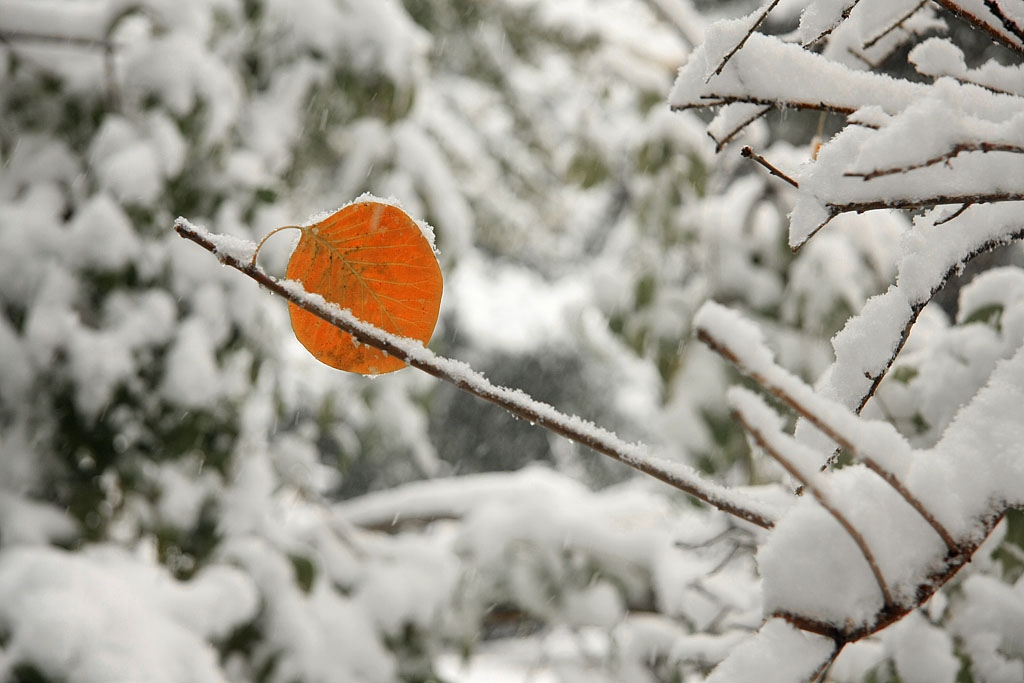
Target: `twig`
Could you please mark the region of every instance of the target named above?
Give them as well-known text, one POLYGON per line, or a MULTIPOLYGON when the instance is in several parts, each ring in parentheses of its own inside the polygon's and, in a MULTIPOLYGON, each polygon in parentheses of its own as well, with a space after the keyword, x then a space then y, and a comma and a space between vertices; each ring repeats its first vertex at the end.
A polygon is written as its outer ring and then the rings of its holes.
POLYGON ((995 17, 999 19, 1004 28, 1024 44, 1024 32, 1018 24, 1003 12, 997 0, 984 0, 984 4, 995 17))
POLYGON ((856 111, 857 107, 832 104, 822 101, 814 102, 767 99, 750 95, 721 95, 712 93, 710 94, 700 95, 701 103, 673 104, 670 108, 674 111, 682 111, 697 108, 704 108, 734 103, 745 103, 762 105, 775 108, 790 109, 804 109, 829 111, 842 114, 850 114, 856 111))
POLYGON ((809 48, 832 33, 842 22, 848 19, 853 9, 861 0, 852 0, 842 11, 838 20, 833 23, 814 38, 802 43, 802 47, 809 48))
POLYGON ((844 647, 846 643, 836 642, 834 648, 830 655, 808 679, 808 683, 824 683, 827 679, 827 675, 832 666, 844 647))
POLYGON ((914 210, 942 205, 946 205, 1007 202, 1014 201, 1024 201, 1024 192, 1017 193, 1000 192, 989 194, 961 195, 942 195, 924 198, 882 199, 841 204, 835 203, 828 203, 824 206, 830 211, 828 217, 820 224, 810 231, 800 243, 792 247, 793 252, 797 251, 838 215, 849 212, 863 213, 867 211, 885 209, 901 209, 914 210))
POLYGON ((973 205, 973 202, 967 202, 962 205, 954 212, 950 215, 934 222, 934 226, 942 225, 956 219, 958 217, 971 206, 973 205))
MULTIPOLYGON (((912 303, 911 308, 911 313, 906 322, 900 337, 893 352, 880 371, 873 378, 870 386, 860 400, 855 413, 860 414, 867 403, 876 392, 881 382, 887 374, 909 338, 910 332, 920 313, 926 305, 945 285, 948 280, 961 272, 964 266, 978 256, 999 247, 1024 238, 1024 228, 1013 232, 1005 234, 987 241, 969 253, 965 255, 949 268, 940 281, 934 284, 931 288, 928 297, 923 300, 912 303)), ((965 210, 962 206, 956 214, 961 214, 965 210)), ((950 222, 955 216, 951 216, 943 221, 950 222)))
POLYGON ((900 18, 874 37, 861 45, 862 49, 867 50, 873 47, 879 41, 896 29, 901 27, 903 23, 909 19, 921 9, 930 0, 921 0, 921 2, 900 18))
POLYGON ((939 195, 921 198, 905 198, 881 199, 844 203, 831 203, 825 204, 833 216, 847 212, 855 212, 860 213, 873 210, 884 209, 918 209, 949 204, 980 203, 993 203, 1015 201, 1024 201, 1024 191, 1019 192, 996 192, 985 194, 957 195, 939 195))
POLYGON ((987 32, 989 35, 1001 44, 1018 53, 1024 53, 1024 45, 1013 40, 1007 35, 999 31, 992 25, 970 12, 961 7, 953 0, 932 0, 937 4, 968 23, 987 32))
POLYGON ((769 162, 761 155, 753 151, 750 146, 744 146, 741 150, 741 155, 746 158, 750 158, 764 167, 768 170, 770 174, 780 178, 788 183, 795 188, 799 188, 799 183, 769 162))
POLYGON ((889 175, 905 173, 923 168, 929 167, 940 163, 949 162, 961 154, 972 152, 1003 152, 1019 154, 1024 154, 1024 148, 1019 145, 982 142, 973 144, 963 143, 957 144, 949 151, 921 162, 902 167, 892 167, 884 169, 876 169, 869 172, 845 172, 844 177, 858 177, 866 181, 889 175))
POLYGON ((716 153, 721 152, 725 145, 732 141, 742 130, 771 111, 775 108, 771 106, 763 106, 751 116, 741 122, 724 136, 720 140, 709 132, 707 133, 716 144, 716 153))
POLYGON ((734 409, 732 414, 761 448, 804 486, 805 490, 809 491, 821 506, 840 524, 857 546, 869 566, 883 597, 884 608, 891 608, 894 604, 892 594, 873 554, 862 534, 850 522, 842 512, 831 503, 827 496, 786 457, 772 440, 749 422, 740 410, 734 409))
POLYGON ((806 419, 882 479, 929 524, 940 537, 950 552, 956 552, 957 544, 950 533, 915 495, 910 492, 897 477, 883 467, 869 454, 857 446, 853 438, 844 433, 842 429, 831 424, 821 416, 815 406, 801 402, 777 382, 748 366, 743 362, 738 354, 723 340, 718 339, 704 328, 698 327, 697 337, 724 358, 732 363, 743 373, 806 419))
POLYGON ((94 49, 102 51, 105 93, 107 101, 107 107, 112 111, 117 111, 120 106, 120 94, 117 84, 115 64, 115 46, 109 39, 78 36, 56 35, 44 34, 25 31, 0 31, 0 42, 10 44, 17 41, 42 43, 86 49, 94 49))
POLYGON ((221 251, 208 235, 201 234, 185 220, 179 219, 174 226, 179 235, 214 253, 222 263, 238 270, 279 296, 349 334, 358 341, 400 358, 420 370, 482 399, 500 406, 515 416, 520 417, 660 480, 723 511, 764 528, 771 528, 774 522, 772 513, 756 501, 715 482, 706 479, 690 468, 668 460, 648 455, 642 446, 626 443, 613 434, 574 417, 566 415, 517 391, 492 384, 481 375, 467 369, 454 361, 437 356, 420 346, 413 354, 403 338, 395 337, 352 317, 331 304, 321 303, 269 276, 260 268, 221 251))
MULTIPOLYGON (((728 62, 743 46, 747 40, 757 29, 779 2, 779 0, 772 0, 765 5, 760 14, 743 37, 723 58, 713 73, 715 77, 720 74, 728 62)), ((712 76, 709 76, 704 82, 709 82, 712 76)))

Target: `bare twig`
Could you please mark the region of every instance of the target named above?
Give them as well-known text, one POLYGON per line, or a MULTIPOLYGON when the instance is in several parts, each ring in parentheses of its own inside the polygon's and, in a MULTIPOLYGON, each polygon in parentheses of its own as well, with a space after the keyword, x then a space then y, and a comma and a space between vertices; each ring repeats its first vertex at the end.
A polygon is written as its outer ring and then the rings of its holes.
POLYGON ((879 41, 893 31, 900 27, 926 4, 930 0, 921 0, 921 2, 873 38, 867 41, 862 44, 862 49, 867 50, 873 47, 879 41))
POLYGON ((750 146, 744 146, 741 150, 742 157, 750 158, 764 167, 768 170, 770 174, 780 178, 788 183, 795 188, 799 188, 798 182, 780 170, 768 161, 761 155, 753 151, 750 146))
POLYGON ((973 152, 1003 152, 1019 154, 1024 154, 1024 147, 1018 145, 982 142, 980 143, 961 143, 956 145, 950 150, 942 154, 920 162, 902 167, 892 167, 884 169, 876 169, 869 172, 848 172, 843 175, 849 177, 859 177, 866 181, 889 175, 905 173, 943 163, 948 163, 961 154, 973 152))
POLYGON ((886 608, 893 606, 894 602, 891 592, 875 558, 863 535, 856 529, 839 509, 835 507, 825 494, 789 460, 769 437, 748 421, 740 411, 734 410, 733 415, 761 448, 804 486, 805 490, 809 491, 821 506, 840 524, 857 546, 868 565, 877 583, 883 598, 883 603, 886 608))
POLYGON ((833 216, 841 213, 850 212, 860 213, 873 210, 884 209, 908 209, 912 210, 950 204, 979 203, 977 204, 1017 201, 1024 201, 1024 191, 1016 192, 1007 192, 1001 191, 982 194, 956 195, 941 195, 919 198, 903 198, 881 199, 844 203, 830 203, 826 205, 833 216))
POLYGON ((994 39, 1004 46, 1018 53, 1024 53, 1024 45, 1019 42, 1012 40, 1011 36, 999 31, 996 27, 969 11, 960 6, 955 0, 932 0, 937 4, 968 23, 986 32, 994 39))
POLYGON ((831 104, 823 101, 811 102, 792 100, 777 100, 758 97, 746 94, 740 95, 721 95, 712 93, 699 96, 703 102, 698 103, 676 104, 671 105, 672 110, 677 111, 736 103, 742 103, 755 104, 786 109, 798 109, 821 110, 844 114, 851 114, 858 108, 841 105, 831 104))
POLYGON ((842 11, 838 20, 833 23, 827 28, 822 31, 819 35, 801 44, 805 48, 809 48, 829 35, 844 21, 848 19, 853 9, 861 0, 852 0, 842 11))
POLYGON ((225 264, 248 276, 272 292, 349 334, 358 341, 400 358, 412 366, 475 396, 499 406, 512 414, 632 467, 664 482, 721 510, 764 528, 771 528, 774 522, 769 510, 760 506, 757 502, 724 486, 701 477, 697 472, 673 462, 647 455, 639 445, 626 443, 610 432, 595 427, 577 418, 566 415, 519 392, 492 384, 481 375, 458 368, 454 361, 436 356, 422 347, 415 355, 395 337, 344 315, 335 306, 316 302, 268 275, 260 268, 219 250, 216 244, 180 218, 174 226, 179 235, 212 252, 225 264))
POLYGON ((709 137, 716 142, 716 153, 721 152, 723 148, 737 136, 743 129, 772 111, 774 107, 770 106, 763 106, 748 118, 742 121, 730 131, 720 139, 717 138, 709 132, 709 137))
POLYGON ((1000 22, 1005 29, 1024 44, 1024 32, 1016 22, 1005 14, 999 4, 998 0, 984 0, 984 4, 989 10, 1000 22))
POLYGON ((948 216, 934 222, 936 223, 933 224, 937 226, 953 221, 971 206, 973 205, 973 202, 967 202, 962 205, 954 212, 948 216))
MULTIPOLYGON (((779 2, 779 0, 772 0, 762 8, 760 14, 743 37, 723 58, 713 73, 714 77, 720 74, 730 59, 742 48, 745 43, 767 17, 779 2)), ((710 76, 704 82, 710 81, 710 76)))
POLYGON ((101 51, 103 60, 105 93, 108 108, 113 111, 118 110, 120 105, 120 94, 117 84, 115 64, 115 47, 112 41, 105 38, 96 38, 84 36, 56 35, 37 33, 25 31, 0 31, 0 42, 10 44, 17 42, 31 42, 101 51))
POLYGON ((808 679, 808 683, 824 683, 827 679, 827 675, 833 664, 841 652, 846 643, 836 642, 834 648, 830 655, 808 679))
POLYGON ((914 210, 944 205, 980 204, 1019 201, 1024 201, 1024 192, 998 192, 987 194, 955 195, 943 195, 921 198, 897 198, 845 203, 831 203, 825 204, 830 213, 826 219, 807 234, 803 241, 793 247, 793 251, 797 251, 838 215, 849 212, 862 213, 868 211, 884 209, 897 209, 914 210))
MULTIPOLYGON (((859 402, 856 411, 859 415, 867 403, 876 392, 879 386, 900 353, 909 337, 910 332, 920 313, 937 292, 943 288, 948 280, 961 272, 964 266, 978 256, 999 247, 1024 238, 1024 228, 987 241, 969 253, 964 255, 956 264, 952 265, 939 282, 935 283, 932 287, 929 295, 926 299, 912 303, 911 308, 911 314, 908 318, 892 354, 879 373, 872 378, 872 383, 859 402)), ((955 216, 947 217, 943 222, 950 222, 955 216)), ((960 214, 966 209, 962 207, 955 213, 960 214)))

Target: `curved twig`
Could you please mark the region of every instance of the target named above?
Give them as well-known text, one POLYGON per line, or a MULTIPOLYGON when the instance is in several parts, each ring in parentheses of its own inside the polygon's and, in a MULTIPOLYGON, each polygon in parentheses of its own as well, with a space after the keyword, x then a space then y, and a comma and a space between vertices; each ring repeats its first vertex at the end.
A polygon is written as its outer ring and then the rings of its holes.
MULTIPOLYGON (((780 0, 771 0, 762 10, 760 14, 743 37, 723 58, 713 73, 714 76, 719 75, 732 57, 741 49, 748 39, 756 30, 767 17, 769 13, 773 10, 780 0)), ((710 81, 711 75, 704 81, 706 82, 710 81)))
POLYGON ((897 477, 883 467, 869 454, 865 453, 840 431, 826 421, 810 406, 806 405, 797 399, 776 382, 744 364, 738 355, 724 342, 716 338, 703 328, 698 328, 697 333, 698 338, 772 395, 779 399, 811 423, 881 478, 923 518, 940 537, 951 553, 956 551, 957 543, 950 533, 915 495, 907 489, 897 477))
POLYGON ((814 497, 818 503, 824 509, 838 522, 857 546, 872 572, 883 598, 884 609, 894 606, 892 594, 876 560, 864 537, 839 509, 833 505, 826 495, 787 458, 766 435, 748 421, 740 411, 734 409, 732 415, 744 428, 761 448, 804 486, 814 497))

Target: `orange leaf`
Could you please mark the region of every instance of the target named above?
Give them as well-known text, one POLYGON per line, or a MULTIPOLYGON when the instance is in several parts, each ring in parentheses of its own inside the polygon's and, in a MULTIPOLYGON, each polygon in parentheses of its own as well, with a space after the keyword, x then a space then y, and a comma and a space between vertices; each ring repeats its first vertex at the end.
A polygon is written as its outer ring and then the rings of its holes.
MULTIPOLYGON (((432 248, 414 221, 400 209, 387 204, 368 201, 349 205, 314 225, 301 228, 302 235, 287 267, 287 277, 301 282, 307 291, 320 294, 327 300, 351 311, 354 316, 393 334, 416 339, 425 344, 429 341, 437 320, 443 285, 441 272, 432 248)), ((318 360, 337 369, 364 374, 381 374, 398 370, 406 365, 398 358, 357 342, 352 336, 293 304, 289 304, 292 326, 297 338, 318 360)))

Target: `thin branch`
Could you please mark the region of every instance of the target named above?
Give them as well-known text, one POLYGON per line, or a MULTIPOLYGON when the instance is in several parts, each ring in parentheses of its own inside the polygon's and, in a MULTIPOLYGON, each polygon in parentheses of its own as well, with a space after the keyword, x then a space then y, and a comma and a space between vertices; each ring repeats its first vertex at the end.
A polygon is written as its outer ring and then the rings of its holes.
POLYGON ((761 448, 804 486, 805 490, 809 491, 821 506, 840 524, 857 546, 870 568, 882 595, 885 608, 889 608, 894 605, 892 594, 873 554, 864 537, 839 509, 835 507, 824 493, 810 478, 805 476, 793 463, 789 461, 768 437, 746 419, 741 411, 733 410, 733 416, 744 428, 761 448))
POLYGON ((833 23, 814 38, 801 44, 803 48, 809 48, 829 35, 844 21, 849 18, 852 11, 861 0, 854 0, 843 9, 838 20, 833 23))
POLYGON ((835 642, 835 646, 831 654, 811 676, 807 679, 809 683, 824 683, 827 679, 827 674, 844 647, 846 643, 835 642))
POLYGON ((984 0, 984 4, 995 17, 1000 20, 1001 24, 1006 30, 1023 43, 1024 43, 1024 32, 1018 24, 1004 13, 997 0, 984 0))
POLYGON ((720 140, 709 132, 707 133, 716 144, 716 153, 721 152, 723 148, 737 136, 742 130, 757 120, 763 117, 773 110, 774 106, 763 106, 751 116, 741 122, 724 136, 720 140))
POLYGON ((867 211, 885 209, 896 209, 915 210, 950 204, 955 205, 992 203, 1018 201, 1024 201, 1024 192, 1019 193, 1001 192, 1000 193, 965 195, 942 195, 924 198, 882 199, 841 204, 837 203, 828 203, 824 206, 830 211, 828 217, 820 224, 810 231, 800 243, 792 247, 793 252, 797 251, 837 216, 843 213, 852 212, 862 213, 867 211))
POLYGON ((573 416, 566 415, 517 391, 495 385, 463 364, 437 356, 420 345, 412 346, 403 338, 394 336, 356 319, 336 306, 311 297, 289 280, 283 282, 269 276, 260 268, 218 248, 209 233, 201 232, 182 218, 174 226, 179 235, 214 253, 221 262, 248 276, 272 292, 349 334, 358 341, 400 358, 412 366, 475 396, 499 406, 512 414, 621 462, 664 482, 721 510, 764 528, 771 528, 774 522, 772 512, 757 501, 715 482, 706 479, 690 468, 669 460, 648 455, 642 445, 625 443, 615 435, 573 416))
POLYGON ((785 181, 795 188, 799 188, 798 182, 791 177, 780 170, 768 161, 761 155, 753 151, 750 146, 744 146, 740 152, 743 157, 752 159, 767 169, 769 173, 785 181))
MULTIPOLYGON (((907 320, 895 347, 893 352, 880 371, 872 378, 872 382, 868 389, 861 398, 855 411, 859 415, 875 393, 902 350, 908 339, 912 328, 920 313, 937 292, 943 288, 948 280, 961 272, 968 263, 978 256, 999 247, 1024 238, 1024 228, 1014 232, 1005 234, 987 241, 971 252, 959 259, 957 263, 951 266, 941 279, 931 289, 927 298, 912 304, 911 313, 907 320)), ((960 215, 965 210, 962 206, 955 214, 960 215)), ((956 216, 952 216, 943 220, 944 223, 950 221, 956 216)))
POLYGON ((968 23, 986 32, 994 39, 1004 46, 1018 53, 1024 53, 1024 45, 1013 40, 1007 35, 999 31, 992 25, 970 12, 961 7, 953 0, 932 0, 937 4, 968 23))
POLYGON ((883 56, 877 60, 873 61, 858 50, 851 47, 847 47, 847 52, 851 55, 860 60, 864 64, 872 70, 876 70, 880 68, 881 64, 883 63, 887 56, 883 56))
POLYGON ((953 204, 976 203, 980 204, 1016 201, 1024 201, 1024 191, 1019 192, 996 192, 985 194, 955 195, 941 195, 919 198, 909 198, 881 199, 844 203, 830 203, 826 204, 833 217, 841 213, 850 212, 860 213, 873 210, 884 209, 919 209, 942 205, 953 204))
MULTIPOLYGON (((743 37, 723 58, 718 66, 713 73, 714 77, 720 74, 730 59, 742 48, 745 43, 767 17, 769 13, 773 10, 780 0, 771 0, 762 10, 760 14, 743 37)), ((711 80, 711 75, 704 81, 707 82, 711 80)))
POLYGON ((824 419, 813 406, 807 405, 798 400, 777 382, 747 366, 725 341, 716 338, 704 328, 698 328, 697 337, 724 358, 732 363, 743 373, 810 422, 832 440, 838 444, 882 479, 929 524, 938 535, 951 553, 955 552, 958 545, 950 533, 915 495, 893 474, 883 467, 870 455, 857 446, 852 439, 824 419))
POLYGON ((734 103, 743 103, 763 105, 770 107, 784 109, 805 109, 822 111, 829 111, 842 114, 852 114, 857 108, 826 103, 822 101, 816 102, 778 100, 756 97, 752 95, 721 95, 713 94, 700 95, 702 103, 673 104, 670 108, 674 111, 681 111, 698 108, 704 108, 734 103))
POLYGON ((974 204, 972 202, 967 202, 962 205, 954 212, 950 215, 939 220, 935 221, 934 225, 938 226, 953 221, 974 204))
POLYGON ((921 2, 900 18, 874 37, 862 44, 862 49, 867 50, 873 47, 879 41, 893 31, 900 27, 923 7, 930 0, 921 0, 921 2))
POLYGON ((1024 154, 1024 147, 1019 145, 981 142, 972 144, 964 143, 957 144, 949 151, 921 162, 902 167, 892 167, 884 169, 876 169, 869 172, 845 172, 844 177, 858 177, 866 181, 889 175, 905 173, 943 163, 948 163, 961 154, 973 152, 1003 152, 1019 154, 1024 154))

